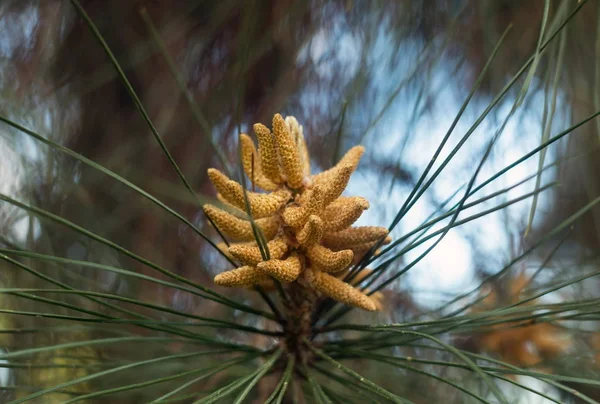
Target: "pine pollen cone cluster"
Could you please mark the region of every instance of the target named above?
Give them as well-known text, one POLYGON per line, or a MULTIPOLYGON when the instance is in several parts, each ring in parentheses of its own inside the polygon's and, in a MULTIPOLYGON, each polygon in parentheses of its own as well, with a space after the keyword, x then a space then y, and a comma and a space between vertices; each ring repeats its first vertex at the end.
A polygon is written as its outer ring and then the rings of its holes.
POLYGON ((390 243, 387 228, 371 226, 351 226, 370 205, 365 198, 341 196, 365 149, 361 145, 351 148, 334 167, 321 173, 311 175, 309 158, 302 127, 292 115, 284 119, 279 113, 273 117, 272 130, 261 124, 255 124, 253 128, 258 140, 258 149, 249 135, 241 134, 241 159, 244 171, 253 187, 245 191, 241 184, 232 180, 216 169, 208 169, 208 176, 218 192, 217 197, 225 206, 225 210, 212 205, 205 205, 203 210, 224 236, 236 242, 222 248, 232 258, 240 263, 241 267, 218 274, 214 280, 217 285, 232 287, 251 287, 255 285, 271 290, 274 279, 284 284, 298 283, 334 300, 369 311, 377 311, 379 304, 376 296, 370 297, 342 279, 351 265, 358 262, 376 243, 390 243), (261 252, 255 233, 257 228, 267 245, 261 252), (254 192, 254 186, 266 192, 254 192))
MULTIPOLYGON (((543 322, 529 325, 528 320, 516 321, 507 321, 507 322, 495 325, 492 330, 479 336, 478 341, 481 348, 486 351, 496 353, 505 361, 514 365, 531 367, 539 364, 545 360, 554 358, 566 352, 571 347, 571 341, 568 335, 562 332, 560 328, 552 324, 543 322)), ((508 281, 508 291, 504 304, 510 304, 518 303, 521 294, 529 279, 521 274, 508 281)), ((498 295, 495 291, 491 291, 473 312, 479 312, 501 307, 498 295)))

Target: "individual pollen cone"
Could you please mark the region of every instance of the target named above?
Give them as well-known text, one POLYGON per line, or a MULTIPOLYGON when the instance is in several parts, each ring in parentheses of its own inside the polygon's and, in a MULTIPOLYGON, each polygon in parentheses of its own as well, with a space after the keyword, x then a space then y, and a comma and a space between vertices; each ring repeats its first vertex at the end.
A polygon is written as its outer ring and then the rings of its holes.
POLYGON ((358 165, 363 154, 364 154, 365 148, 362 146, 354 146, 343 156, 338 165, 345 165, 347 164, 356 168, 358 165))
POLYGON ((242 217, 247 216, 247 213, 229 202, 228 200, 224 198, 222 194, 218 193, 217 192, 216 196, 219 201, 224 205, 227 206, 228 210, 233 212, 238 216, 242 217))
POLYGON ((288 283, 295 281, 302 271, 302 264, 298 256, 294 254, 289 257, 285 260, 273 259, 258 263, 257 268, 272 276, 281 282, 288 283))
MULTIPOLYGON (((372 270, 368 268, 364 268, 356 273, 351 281, 352 286, 357 286, 361 284, 366 277, 370 275, 373 271, 372 270)), ((344 273, 336 276, 340 277, 344 277, 349 273, 347 272, 344 273)))
POLYGON ((228 183, 230 180, 227 176, 218 170, 213 168, 210 168, 207 170, 210 181, 212 182, 221 198, 224 200, 229 201, 233 196, 229 190, 228 183))
MULTIPOLYGON (((359 271, 351 282, 354 287, 360 286, 363 281, 368 276, 372 273, 371 269, 366 268, 359 271)), ((383 306, 384 296, 382 292, 378 291, 369 296, 371 300, 376 304, 377 310, 382 310, 383 306)), ((343 278, 347 273, 347 272, 340 275, 335 276, 339 278, 343 278)), ((366 288, 364 292, 368 295, 370 291, 366 288)))
MULTIPOLYGON (((229 247, 230 254, 245 265, 255 266, 263 260, 259 247, 255 244, 250 245, 246 244, 234 244, 229 247)), ((280 259, 287 251, 288 247, 284 240, 279 238, 266 243, 269 251, 269 258, 274 259, 280 259)))
POLYGON ((318 186, 306 192, 307 196, 304 199, 305 202, 300 206, 290 206, 285 209, 283 213, 283 219, 285 223, 294 228, 300 228, 305 225, 310 215, 318 215, 322 209, 323 201, 323 194, 321 188, 318 186))
POLYGON ((274 183, 279 184, 282 182, 275 139, 267 127, 257 122, 253 127, 258 139, 258 144, 261 168, 262 172, 265 176, 268 179, 274 183))
POLYGON ((366 226, 359 227, 351 227, 338 232, 325 234, 323 238, 323 243, 330 248, 334 249, 349 248, 366 243, 378 241, 383 238, 388 234, 388 230, 384 227, 366 226))
POLYGON ((350 285, 328 274, 321 272, 308 269, 305 272, 305 278, 312 288, 337 301, 369 311, 373 311, 377 310, 376 304, 367 296, 350 285))
POLYGON ((269 275, 251 266, 244 266, 239 268, 224 272, 217 275, 214 279, 214 281, 217 285, 231 287, 248 286, 261 284, 269 281, 270 279, 269 275))
POLYGON ((333 273, 341 271, 347 268, 352 261, 354 255, 351 250, 345 250, 334 252, 323 246, 317 244, 308 249, 307 256, 311 260, 311 265, 325 272, 333 273))
POLYGON ((296 142, 289 130, 288 126, 280 114, 276 114, 273 119, 273 133, 276 140, 283 171, 286 177, 286 181, 288 186, 293 189, 297 189, 301 187, 304 176, 299 153, 296 142))
POLYGON ((325 210, 321 216, 325 223, 325 232, 336 232, 344 229, 350 226, 359 218, 363 211, 369 208, 369 203, 365 198, 359 197, 352 197, 348 198, 339 198, 329 205, 325 210))
POLYGON ((305 225, 300 232, 297 233, 296 237, 298 241, 301 245, 305 247, 309 247, 315 244, 319 243, 323 235, 323 221, 319 217, 315 215, 311 215, 305 225))
MULTIPOLYGON (((236 208, 246 211, 243 187, 238 183, 230 179, 218 170, 211 168, 208 171, 209 178, 217 190, 219 199, 236 208)), ((283 188, 270 194, 263 194, 247 191, 248 199, 253 217, 258 218, 271 215, 282 206, 290 197, 291 193, 283 188)))
POLYGON ((266 177, 262 171, 260 160, 253 141, 247 134, 240 134, 241 155, 241 159, 244 171, 246 175, 252 182, 252 183, 261 188, 268 191, 275 191, 279 186, 266 177))
POLYGON ((303 128, 293 116, 289 116, 284 119, 296 143, 298 150, 302 167, 303 174, 305 177, 310 176, 310 158, 307 146, 306 141, 303 134, 303 128))
MULTIPOLYGON (((335 173, 331 176, 331 180, 323 184, 324 189, 324 193, 323 200, 324 205, 328 205, 340 196, 345 189, 348 184, 351 175, 356 168, 349 165, 342 165, 336 169, 335 173)), ((322 183, 317 183, 314 185, 318 185, 322 183)))
MULTIPOLYGON (((264 194, 246 191, 252 216, 257 219, 274 214, 278 210, 290 199, 291 193, 287 190, 283 188, 269 194, 264 194)), ((222 193, 223 197, 236 207, 242 210, 246 211, 244 196, 244 190, 240 184, 232 180, 228 180, 225 185, 227 191, 222 193)))
MULTIPOLYGON (((227 212, 212 205, 204 205, 203 209, 205 212, 223 234, 237 241, 249 241, 254 240, 254 233, 250 221, 238 218, 227 212)), ((256 225, 263 233, 266 239, 270 240, 277 234, 279 227, 279 222, 277 216, 273 216, 255 220, 256 225)))
MULTIPOLYGON (((372 249, 375 245, 379 243, 379 240, 375 241, 369 242, 351 246, 350 248, 354 253, 354 258, 352 263, 355 264, 361 261, 365 254, 372 249)), ((388 236, 380 243, 383 245, 389 244, 392 240, 390 236, 388 236)), ((374 254, 378 254, 380 250, 376 250, 374 254)))
POLYGON ((348 166, 352 167, 352 172, 356 169, 364 152, 364 147, 360 146, 355 146, 349 150, 335 166, 325 171, 314 176, 313 179, 315 183, 326 183, 331 182, 332 178, 336 175, 336 170, 343 166, 348 166))
MULTIPOLYGON (((380 240, 374 240, 376 241, 372 241, 359 244, 352 245, 350 248, 354 251, 355 255, 355 256, 360 253, 365 253, 369 250, 374 246, 380 242, 380 240)), ((381 245, 386 245, 390 243, 392 239, 388 234, 381 242, 381 245)))

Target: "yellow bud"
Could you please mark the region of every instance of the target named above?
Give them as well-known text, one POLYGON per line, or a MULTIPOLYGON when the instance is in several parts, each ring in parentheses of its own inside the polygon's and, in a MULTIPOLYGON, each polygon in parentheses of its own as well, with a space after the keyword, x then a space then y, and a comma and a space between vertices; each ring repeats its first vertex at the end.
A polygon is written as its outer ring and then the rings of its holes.
POLYGON ((300 244, 305 247, 309 247, 315 244, 319 243, 323 235, 323 222, 319 217, 315 215, 310 215, 305 225, 302 229, 296 236, 297 239, 300 244))
POLYGON ((289 116, 284 119, 292 135, 293 139, 295 139, 299 154, 302 167, 302 171, 304 176, 306 177, 310 176, 310 159, 307 146, 306 141, 303 134, 303 128, 293 116, 289 116))
POLYGON ((289 130, 288 126, 280 114, 276 114, 273 119, 273 133, 277 143, 280 158, 281 162, 288 186, 294 189, 301 188, 304 175, 296 142, 289 130))
POLYGON ((297 255, 293 254, 285 260, 273 259, 258 263, 257 267, 258 269, 267 273, 281 282, 288 283, 295 281, 302 271, 302 264, 297 255))
MULTIPOLYGON (((208 171, 209 178, 218 192, 217 197, 226 204, 232 206, 245 212, 245 207, 244 192, 242 185, 230 179, 218 170, 210 168, 208 171)), ((281 189, 269 194, 264 194, 247 191, 247 194, 253 218, 259 218, 271 215, 285 204, 292 194, 285 189, 281 189)))
POLYGON ((316 185, 323 184, 324 192, 324 196, 323 198, 325 207, 328 205, 340 196, 345 189, 348 184, 351 175, 354 171, 353 167, 349 165, 344 165, 339 167, 338 167, 327 182, 317 182, 316 185))
POLYGON ((251 266, 245 266, 218 274, 214 279, 214 281, 217 285, 231 287, 247 286, 260 284, 269 280, 269 275, 251 266))
MULTIPOLYGON (((360 271, 354 278, 352 281, 352 286, 360 289, 359 286, 362 282, 373 270, 366 268, 360 271)), ((383 310, 385 296, 382 292, 378 291, 369 296, 371 300, 375 303, 378 311, 383 310)), ((339 279, 343 279, 348 272, 349 271, 345 271, 335 275, 339 279)), ((365 289, 364 293, 368 295, 369 293, 369 289, 365 289)))
MULTIPOLYGON (((272 215, 284 205, 291 198, 291 193, 285 189, 280 189, 276 191, 268 194, 257 193, 246 191, 251 211, 251 215, 256 219, 272 215)), ((222 196, 230 203, 241 210, 246 211, 244 196, 244 191, 241 185, 235 181, 229 180, 224 184, 226 192, 222 192, 222 196)))
POLYGON ((312 288, 337 301, 368 311, 376 311, 378 306, 367 296, 357 289, 333 276, 323 272, 305 269, 305 278, 312 288))
POLYGON ((257 186, 265 190, 270 191, 276 190, 279 186, 266 177, 262 171, 260 160, 253 141, 247 134, 240 134, 241 156, 241 160, 244 171, 249 179, 257 186))
POLYGON ((363 211, 369 208, 369 203, 365 198, 359 197, 340 197, 330 204, 325 210, 321 216, 324 222, 325 230, 327 232, 336 232, 344 229, 350 226, 359 218, 363 211))
POLYGON ((345 250, 334 252, 323 246, 316 244, 307 250, 307 256, 310 260, 311 266, 320 270, 331 273, 342 271, 348 267, 352 261, 354 255, 352 250, 345 250))
POLYGON ((282 182, 281 173, 275 140, 269 129, 265 126, 257 122, 253 127, 258 139, 258 145, 261 167, 263 174, 275 184, 279 184, 282 182))
POLYGON ((322 209, 323 195, 321 188, 317 186, 311 190, 307 191, 301 206, 289 206, 284 210, 283 215, 284 222, 290 226, 296 228, 300 228, 305 225, 310 215, 318 215, 322 209))
MULTIPOLYGON (((258 245, 254 243, 250 244, 233 244, 229 247, 229 251, 237 260, 246 265, 256 266, 258 263, 263 261, 258 245)), ((269 257, 272 259, 280 259, 287 251, 288 247, 283 238, 278 238, 267 243, 267 247, 269 251, 269 257)))
MULTIPOLYGON (((241 241, 250 241, 255 239, 250 221, 238 218, 225 211, 218 208, 212 205, 204 205, 203 209, 209 217, 216 225, 223 234, 236 240, 241 241)), ((267 240, 271 239, 277 234, 279 227, 279 219, 275 216, 255 220, 256 225, 260 228, 267 240)))
MULTIPOLYGON (((354 277, 351 282, 352 285, 356 287, 356 286, 360 285, 365 278, 372 272, 372 270, 368 268, 364 268, 354 275, 354 277)), ((342 277, 346 277, 344 276, 349 272, 346 272, 341 274, 342 277)), ((335 275, 339 277, 341 276, 339 275, 335 275)))
POLYGON ((313 176, 312 178, 315 183, 326 183, 331 182, 332 178, 337 175, 336 173, 339 168, 343 166, 349 166, 352 168, 352 172, 356 169, 364 152, 364 146, 355 146, 349 150, 335 166, 323 172, 313 176))
POLYGON ((344 165, 348 164, 356 168, 358 165, 363 154, 364 154, 365 148, 362 146, 354 146, 346 153, 338 163, 338 165, 344 165))
POLYGON ((360 227, 351 227, 338 232, 325 234, 323 238, 323 244, 335 250, 345 249, 371 242, 376 242, 382 239, 388 234, 388 230, 384 227, 368 226, 362 226, 360 227))
MULTIPOLYGON (((351 246, 350 248, 354 253, 354 258, 352 263, 355 264, 361 261, 365 254, 374 246, 379 242, 377 241, 371 241, 373 242, 368 242, 351 246)), ((387 236, 381 243, 381 245, 385 245, 391 243, 391 237, 387 236)), ((380 251, 376 249, 375 254, 376 254, 380 251)))
POLYGON ((219 201, 229 209, 226 209, 230 212, 233 212, 234 216, 239 217, 247 217, 247 213, 246 212, 241 210, 232 204, 227 200, 219 193, 217 193, 216 196, 219 201))
POLYGON ((210 181, 212 182, 221 198, 228 201, 231 197, 229 188, 227 184, 230 180, 227 176, 218 170, 213 168, 210 168, 207 170, 210 181))

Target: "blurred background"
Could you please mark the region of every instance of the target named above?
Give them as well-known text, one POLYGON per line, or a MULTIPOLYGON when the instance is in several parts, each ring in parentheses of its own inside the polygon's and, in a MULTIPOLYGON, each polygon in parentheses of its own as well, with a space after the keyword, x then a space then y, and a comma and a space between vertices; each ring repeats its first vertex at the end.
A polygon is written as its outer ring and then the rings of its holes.
MULTIPOLYGON (((346 193, 366 197, 372 205, 358 223, 388 227, 411 192, 449 129, 454 129, 431 171, 442 168, 439 176, 392 231, 394 240, 405 236, 458 202, 472 178, 476 187, 542 144, 600 109, 600 9, 595 1, 556 0, 316 1, 87 0, 81 2, 120 63, 172 155, 204 202, 216 199, 205 170, 213 166, 237 176, 239 133, 249 133, 254 122, 269 124, 273 114, 294 115, 303 126, 315 173, 332 166, 348 148, 361 143, 367 151, 346 193), (495 102, 507 83, 515 83, 495 102), (464 140, 464 145, 452 156, 452 149, 464 140), (481 76, 497 45, 499 50, 481 76), (472 91, 473 97, 455 123, 472 91), (519 70, 533 57, 523 74, 519 70), (491 141, 490 155, 482 160, 491 141)), ((574 277, 598 271, 600 207, 593 208, 562 232, 549 233, 600 194, 599 121, 592 120, 490 182, 466 202, 492 196, 459 213, 458 221, 492 210, 484 216, 453 228, 433 250, 384 291, 385 307, 378 320, 401 322, 432 310, 455 310, 469 299, 452 300, 460 293, 473 289, 546 237, 546 241, 480 290, 491 291, 489 305, 507 304, 524 290, 543 291, 574 277), (516 199, 550 184, 537 198, 516 199)), ((70 2, 59 0, 0 0, 0 114, 112 170, 166 203, 217 239, 193 197, 183 187, 102 48, 70 2)), ((122 184, 64 154, 46 146, 3 123, 0 127, 0 193, 57 214, 193 281, 212 286, 212 277, 228 264, 196 234, 122 184)), ((157 277, 154 271, 61 225, 42 220, 8 203, 0 202, 0 246, 115 266, 157 277)), ((560 347, 549 355, 528 336, 517 349, 462 333, 449 339, 463 349, 490 353, 510 362, 599 379, 600 326, 594 318, 562 326, 560 347)), ((77 266, 23 260, 29 265, 76 288, 106 291, 148 300, 190 313, 229 316, 223 307, 169 287, 77 266)), ((540 297, 545 304, 599 298, 599 279, 592 277, 540 297)), ((0 379, 8 398, 15 388, 56 383, 42 373, 9 366, 0 379)), ((5 351, 63 341, 61 332, 0 333, 5 351)), ((2 261, 0 277, 1 287, 39 287, 45 282, 2 261)), ((6 330, 61 325, 62 321, 2 314, 6 330)), ((43 312, 42 303, 10 294, 0 299, 5 308, 43 312)), ((401 255, 388 270, 389 274, 402 270, 433 244, 435 238, 401 255)), ((570 403, 579 399, 550 389, 550 395, 570 403)), ((432 233, 449 224, 449 217, 428 228, 432 233)), ((533 394, 523 402, 546 402, 533 394)), ((588 386, 590 396, 600 400, 600 393, 588 386)), ((354 321, 367 321, 364 315, 353 315, 354 321)), ((76 296, 60 298, 79 303, 76 296)), ((121 353, 103 352, 107 358, 121 353)))

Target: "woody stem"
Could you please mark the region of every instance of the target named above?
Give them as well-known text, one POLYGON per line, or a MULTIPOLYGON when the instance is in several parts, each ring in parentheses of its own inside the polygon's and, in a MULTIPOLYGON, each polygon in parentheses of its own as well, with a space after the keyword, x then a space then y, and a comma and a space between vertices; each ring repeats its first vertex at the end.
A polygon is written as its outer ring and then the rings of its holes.
POLYGON ((310 361, 310 351, 307 351, 303 345, 303 339, 311 336, 311 317, 316 301, 316 296, 314 291, 298 281, 288 285, 286 289, 289 298, 286 307, 285 341, 284 342, 289 355, 294 355, 298 364, 304 363, 305 364, 310 361))

